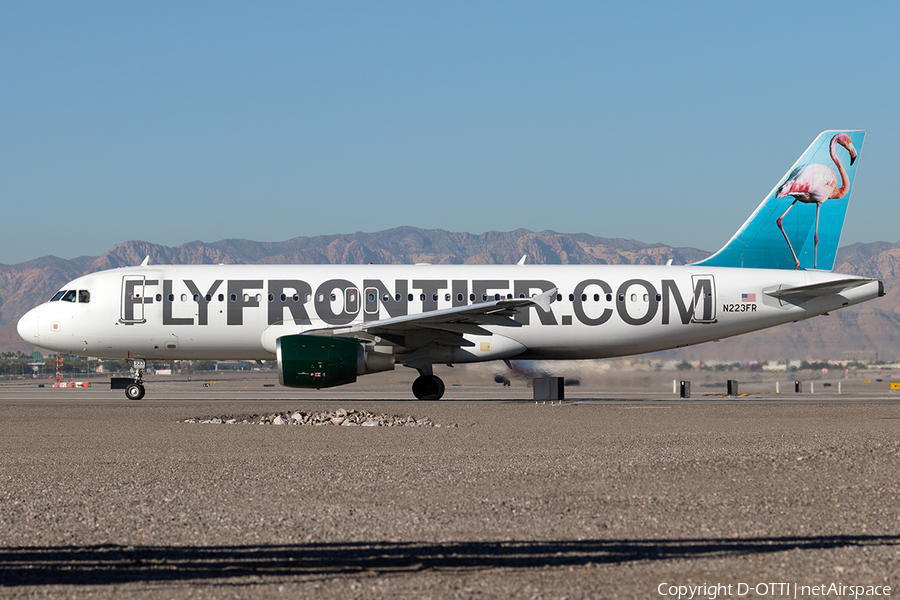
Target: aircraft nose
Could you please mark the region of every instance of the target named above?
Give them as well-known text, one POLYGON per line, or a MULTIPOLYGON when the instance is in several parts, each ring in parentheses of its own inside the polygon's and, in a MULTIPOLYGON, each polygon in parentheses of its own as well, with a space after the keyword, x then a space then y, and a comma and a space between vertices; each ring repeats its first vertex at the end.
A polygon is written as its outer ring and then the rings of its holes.
POLYGON ((40 318, 37 309, 32 309, 19 319, 17 326, 18 333, 23 340, 34 345, 39 345, 40 339, 40 332, 39 328, 40 318))

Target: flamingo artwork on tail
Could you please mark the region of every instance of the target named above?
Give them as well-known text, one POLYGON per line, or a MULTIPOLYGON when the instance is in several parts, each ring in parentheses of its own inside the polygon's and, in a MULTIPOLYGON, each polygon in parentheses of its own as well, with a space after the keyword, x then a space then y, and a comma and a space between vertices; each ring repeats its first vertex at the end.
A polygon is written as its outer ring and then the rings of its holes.
POLYGON ((781 222, 797 201, 808 204, 816 203, 816 214, 814 240, 814 268, 817 268, 819 211, 822 204, 827 200, 841 198, 848 193, 850 185, 846 170, 837 156, 835 147, 839 144, 849 152, 851 166, 857 157, 857 152, 853 145, 850 137, 843 132, 832 137, 830 144, 830 155, 836 166, 841 178, 841 187, 837 188, 837 177, 834 171, 826 165, 811 163, 795 168, 778 190, 776 198, 791 196, 795 199, 777 220, 777 224, 789 246, 795 262, 795 269, 800 269, 800 262, 781 222))

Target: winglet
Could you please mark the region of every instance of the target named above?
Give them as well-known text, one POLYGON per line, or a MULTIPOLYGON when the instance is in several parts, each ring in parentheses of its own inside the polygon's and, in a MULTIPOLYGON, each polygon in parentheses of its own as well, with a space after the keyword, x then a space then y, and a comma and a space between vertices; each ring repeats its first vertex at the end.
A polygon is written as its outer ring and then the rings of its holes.
POLYGON ((527 254, 525 255, 523 255, 521 259, 517 262, 517 265, 520 266, 524 265, 527 258, 527 254))
POLYGON ((148 255, 147 254, 145 258, 140 265, 141 267, 145 267, 149 265, 150 256, 148 255))

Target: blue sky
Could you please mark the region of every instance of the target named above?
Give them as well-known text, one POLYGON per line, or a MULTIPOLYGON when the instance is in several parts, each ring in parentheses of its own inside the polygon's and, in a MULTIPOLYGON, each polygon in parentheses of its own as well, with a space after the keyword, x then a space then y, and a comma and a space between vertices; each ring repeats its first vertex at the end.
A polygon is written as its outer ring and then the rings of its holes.
POLYGON ((890 2, 667 3, 395 2, 232 2, 35 2, 0 4, 0 220, 0 263, 11 264, 50 254, 66 258, 101 254, 118 242, 139 239, 167 245, 234 238, 276 242, 299 236, 379 230, 402 225, 474 232, 523 228, 628 238, 715 250, 729 238, 822 129, 868 129, 842 242, 899 240, 896 192, 889 182, 900 158, 898 5, 890 2))

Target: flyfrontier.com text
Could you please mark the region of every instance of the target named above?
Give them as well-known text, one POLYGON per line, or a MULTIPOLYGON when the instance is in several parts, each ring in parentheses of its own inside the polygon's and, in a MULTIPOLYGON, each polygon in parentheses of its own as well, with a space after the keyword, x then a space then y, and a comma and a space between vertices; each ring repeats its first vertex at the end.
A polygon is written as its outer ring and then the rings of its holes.
POLYGON ((752 596, 758 597, 789 598, 844 597, 858 598, 862 597, 891 596, 892 587, 888 586, 862 585, 847 585, 839 583, 812 585, 804 585, 793 582, 774 582, 750 584, 743 582, 732 584, 677 585, 663 582, 658 585, 657 592, 661 596, 690 600, 696 598, 707 598, 711 600, 725 596, 733 597, 752 596))

